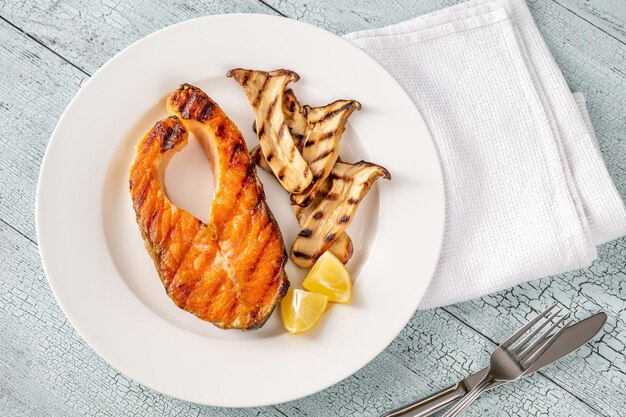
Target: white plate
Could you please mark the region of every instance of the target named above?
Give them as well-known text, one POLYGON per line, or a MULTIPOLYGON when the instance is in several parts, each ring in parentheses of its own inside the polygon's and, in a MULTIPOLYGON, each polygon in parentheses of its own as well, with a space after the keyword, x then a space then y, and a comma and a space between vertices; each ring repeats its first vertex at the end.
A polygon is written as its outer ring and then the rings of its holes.
MULTIPOLYGON (((81 89, 62 116, 52 136, 41 168, 37 198, 37 230, 42 260, 49 282, 63 311, 84 340, 117 370, 145 385, 173 397, 204 404, 236 407, 265 405, 292 400, 319 391, 348 377, 379 354, 396 336, 411 317, 427 287, 438 258, 444 224, 444 193, 438 158, 427 128, 410 99, 388 73, 361 51, 331 33, 297 21, 262 15, 223 15, 197 19, 166 28, 135 43, 111 59, 81 89), (364 108, 351 116, 342 144, 341 157, 348 161, 369 160, 389 168, 393 181, 379 180, 364 201, 348 230, 355 243, 355 255, 348 265, 356 284, 352 303, 332 306, 317 329, 296 337, 284 331, 277 312, 261 330, 246 332, 221 330, 175 307, 164 291, 135 224, 128 188, 128 170, 136 143, 158 119, 165 116, 164 98, 183 81, 202 87, 238 125, 251 147, 258 142, 251 128, 253 114, 241 88, 224 74, 233 66, 260 69, 291 68, 302 76, 293 87, 301 102, 318 106, 340 98, 358 99, 364 108)), ((212 178, 208 163, 195 140, 172 161, 165 181, 174 202, 201 218, 207 219, 212 189, 212 178)), ((298 230, 286 193, 266 173, 260 173, 269 202, 289 247, 298 230)), ((290 262, 287 269, 293 287, 299 287, 305 274, 290 262)))

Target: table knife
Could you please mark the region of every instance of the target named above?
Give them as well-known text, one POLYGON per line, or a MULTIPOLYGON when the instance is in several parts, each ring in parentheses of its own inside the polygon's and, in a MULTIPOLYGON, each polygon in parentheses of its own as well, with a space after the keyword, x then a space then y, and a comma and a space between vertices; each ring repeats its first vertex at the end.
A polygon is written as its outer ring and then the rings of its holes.
MULTIPOLYGON (((574 351, 592 338, 603 326, 607 317, 605 313, 601 312, 568 327, 565 331, 534 365, 525 372, 524 377, 529 375, 574 351)), ((461 381, 455 385, 442 390, 416 402, 400 408, 384 415, 383 417, 426 417, 444 408, 462 397, 481 381, 489 369, 484 368, 461 381)), ((489 389, 495 388, 503 383, 495 382, 489 389)))

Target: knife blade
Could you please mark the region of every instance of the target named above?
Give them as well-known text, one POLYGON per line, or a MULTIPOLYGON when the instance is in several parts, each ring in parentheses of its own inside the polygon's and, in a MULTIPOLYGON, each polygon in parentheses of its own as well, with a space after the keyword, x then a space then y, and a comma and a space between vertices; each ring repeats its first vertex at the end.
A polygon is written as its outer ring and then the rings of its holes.
MULTIPOLYGON (((599 312, 568 327, 554 343, 521 377, 525 377, 567 355, 577 349, 595 336, 605 323, 607 316, 604 312, 599 312)), ((488 371, 488 366, 469 376, 455 385, 444 389, 419 401, 386 414, 382 417, 426 417, 444 408, 456 400, 461 398, 481 381, 488 371)), ((492 389, 503 384, 503 382, 495 382, 488 389, 492 389)))

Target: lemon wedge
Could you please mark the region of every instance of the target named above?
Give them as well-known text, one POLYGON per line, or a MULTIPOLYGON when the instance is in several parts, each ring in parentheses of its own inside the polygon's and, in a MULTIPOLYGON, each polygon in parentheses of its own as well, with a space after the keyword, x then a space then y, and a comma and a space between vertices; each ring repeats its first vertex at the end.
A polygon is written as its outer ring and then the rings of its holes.
POLYGON ((309 291, 324 295, 328 297, 329 301, 339 303, 346 303, 350 301, 352 297, 352 282, 349 274, 343 263, 334 255, 329 250, 320 256, 308 274, 303 283, 303 287, 309 291))
POLYGON ((281 302, 281 313, 284 326, 288 332, 296 334, 305 332, 315 327, 324 313, 329 299, 324 295, 310 292, 298 289, 289 289, 288 292, 281 302))

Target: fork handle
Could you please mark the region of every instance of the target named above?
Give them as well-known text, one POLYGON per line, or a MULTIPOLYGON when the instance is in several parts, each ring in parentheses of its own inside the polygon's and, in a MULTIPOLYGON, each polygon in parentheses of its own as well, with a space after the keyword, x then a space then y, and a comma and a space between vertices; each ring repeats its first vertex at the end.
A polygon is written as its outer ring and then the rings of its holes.
POLYGON ((487 376, 480 382, 471 390, 456 404, 448 411, 442 417, 456 417, 468 406, 484 392, 489 386, 494 381, 487 376))
POLYGON ((442 390, 418 401, 402 407, 388 413, 381 417, 422 417, 429 416, 445 407, 466 394, 467 390, 464 384, 461 382, 455 385, 442 390))

